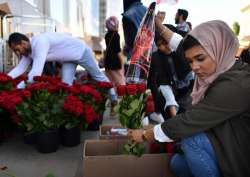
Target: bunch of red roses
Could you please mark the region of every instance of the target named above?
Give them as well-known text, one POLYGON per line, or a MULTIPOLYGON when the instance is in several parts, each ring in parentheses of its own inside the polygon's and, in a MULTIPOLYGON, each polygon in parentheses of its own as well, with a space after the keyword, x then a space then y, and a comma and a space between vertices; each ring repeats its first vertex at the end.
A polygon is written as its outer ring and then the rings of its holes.
MULTIPOLYGON (((117 94, 123 98, 115 108, 115 111, 118 113, 120 122, 122 126, 130 129, 137 129, 142 127, 142 123, 141 123, 145 113, 145 110, 147 98, 149 94, 146 91, 146 85, 144 84, 131 84, 127 85, 122 85, 117 88, 117 94)), ((144 144, 137 144, 133 142, 130 140, 128 140, 127 144, 124 145, 124 152, 127 154, 131 154, 139 156, 143 154, 145 150, 144 144)))
MULTIPOLYGON (((12 91, 0 92, 0 108, 7 110, 15 116, 18 124, 28 131, 42 131, 48 129, 53 129, 62 126, 69 128, 81 123, 89 124, 95 120, 101 119, 105 108, 105 104, 109 88, 111 88, 112 84, 103 82, 82 84, 76 83, 72 86, 66 84, 61 82, 61 78, 57 77, 43 76, 36 76, 33 83, 29 83, 25 89, 13 89, 12 91)), ((0 83, 6 84, 9 83, 14 86, 27 77, 22 77, 15 80, 15 81, 6 74, 2 74, 0 78, 0 83)))
POLYGON ((84 109, 84 105, 82 101, 81 101, 79 97, 72 95, 68 95, 64 103, 63 108, 65 110, 65 114, 61 116, 66 117, 63 119, 64 123, 64 127, 67 129, 69 129, 79 125, 83 120, 84 109))
POLYGON ((71 92, 74 94, 79 96, 81 100, 84 104, 84 117, 87 124, 88 124, 94 121, 101 121, 103 113, 105 109, 105 104, 108 97, 108 91, 111 87, 112 89, 112 84, 108 82, 92 82, 80 83, 74 82, 74 84, 71 88, 71 92))
POLYGON ((118 113, 120 122, 124 127, 133 129, 140 128, 142 127, 141 123, 143 116, 144 118, 146 101, 147 100, 148 94, 146 91, 146 85, 144 84, 130 84, 128 85, 122 85, 117 88, 117 92, 119 96, 122 96, 122 100, 119 103, 115 108, 115 111, 118 113))

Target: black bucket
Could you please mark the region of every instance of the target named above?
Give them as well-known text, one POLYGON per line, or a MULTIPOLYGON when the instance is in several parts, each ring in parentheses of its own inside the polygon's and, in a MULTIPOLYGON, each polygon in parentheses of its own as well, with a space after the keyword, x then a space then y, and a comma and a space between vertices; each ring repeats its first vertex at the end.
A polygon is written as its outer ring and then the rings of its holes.
POLYGON ((61 144, 64 146, 68 147, 72 147, 76 146, 80 144, 81 136, 81 130, 79 126, 74 127, 69 129, 63 128, 61 130, 61 144))
POLYGON ((49 153, 56 152, 59 147, 60 143, 60 139, 59 132, 58 130, 49 130, 45 132, 41 132, 37 133, 37 137, 36 146, 37 150, 42 153, 49 153))

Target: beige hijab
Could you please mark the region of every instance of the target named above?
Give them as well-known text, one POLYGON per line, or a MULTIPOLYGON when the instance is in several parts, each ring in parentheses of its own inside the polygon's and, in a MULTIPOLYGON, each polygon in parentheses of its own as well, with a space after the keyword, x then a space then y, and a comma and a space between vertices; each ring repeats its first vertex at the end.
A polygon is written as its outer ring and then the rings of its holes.
POLYGON ((192 105, 196 104, 204 98, 204 95, 209 86, 220 74, 225 72, 233 66, 235 62, 235 57, 239 44, 238 40, 230 28, 225 22, 217 20, 206 22, 201 24, 192 30, 189 34, 199 41, 199 42, 206 51, 215 62, 216 64, 216 71, 210 76, 206 79, 202 80, 197 77, 196 78, 194 83, 194 87, 192 93, 192 99, 193 97, 192 105))

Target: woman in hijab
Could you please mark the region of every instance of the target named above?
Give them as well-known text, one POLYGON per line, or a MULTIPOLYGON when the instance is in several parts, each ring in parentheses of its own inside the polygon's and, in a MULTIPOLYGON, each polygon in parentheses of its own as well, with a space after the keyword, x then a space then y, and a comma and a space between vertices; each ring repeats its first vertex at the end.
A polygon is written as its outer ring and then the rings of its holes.
MULTIPOLYGON (((115 88, 120 85, 125 85, 124 68, 121 53, 120 40, 120 36, 118 32, 119 25, 119 21, 118 20, 115 16, 110 16, 106 21, 106 27, 108 31, 107 32, 105 36, 106 49, 106 53, 104 58, 104 62, 105 72, 110 81, 112 82, 115 88)), ((114 114, 113 108, 116 104, 116 102, 112 102, 111 105, 111 114, 114 114)))
MULTIPOLYGON (((250 67, 246 64, 240 61, 236 61, 235 57, 239 44, 238 40, 226 23, 217 20, 203 23, 192 30, 182 41, 182 46, 185 56, 196 76, 194 86, 192 93, 192 106, 184 113, 167 120, 163 123, 155 126, 153 129, 146 130, 130 130, 129 134, 132 140, 136 142, 142 142, 143 140, 152 141, 168 142, 180 140, 182 152, 181 154, 176 154, 171 158, 170 166, 174 172, 179 177, 218 177, 222 176, 227 177, 235 177, 250 176, 250 156, 246 154, 250 153, 250 100, 250 67)), ((161 27, 157 29, 165 29, 165 37, 171 42, 176 34, 171 33, 166 29, 161 27)))
POLYGON ((105 36, 106 48, 106 53, 104 59, 104 63, 105 71, 107 76, 114 85, 116 87, 120 85, 124 85, 125 83, 124 72, 122 59, 121 55, 120 40, 120 36, 118 32, 119 23, 118 19, 114 16, 112 16, 106 20, 106 27, 108 31, 105 36))

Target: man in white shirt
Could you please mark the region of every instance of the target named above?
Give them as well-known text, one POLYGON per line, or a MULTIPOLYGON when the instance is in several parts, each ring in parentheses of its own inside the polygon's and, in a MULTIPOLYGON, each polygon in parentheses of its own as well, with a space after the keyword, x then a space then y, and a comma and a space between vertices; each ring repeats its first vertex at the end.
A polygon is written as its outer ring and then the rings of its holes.
MULTIPOLYGON (((46 61, 56 61, 62 63, 62 81, 70 85, 72 85, 76 70, 77 65, 84 67, 94 80, 99 81, 104 81, 109 82, 108 78, 100 70, 98 66, 92 51, 82 40, 73 37, 69 35, 59 33, 51 32, 45 32, 47 33, 42 33, 30 39, 26 36, 20 33, 13 33, 9 36, 8 43, 10 47, 14 52, 20 59, 20 61, 18 65, 7 74, 13 78, 15 78, 23 74, 28 68, 32 62, 32 67, 28 75, 28 82, 32 82, 34 76, 39 76, 42 74, 44 66, 46 61)), ((111 98, 112 100, 116 100, 116 95, 113 88, 110 92, 111 98)), ((24 83, 22 83, 17 87, 24 87, 24 83)))

